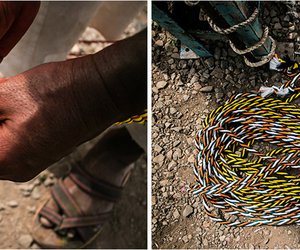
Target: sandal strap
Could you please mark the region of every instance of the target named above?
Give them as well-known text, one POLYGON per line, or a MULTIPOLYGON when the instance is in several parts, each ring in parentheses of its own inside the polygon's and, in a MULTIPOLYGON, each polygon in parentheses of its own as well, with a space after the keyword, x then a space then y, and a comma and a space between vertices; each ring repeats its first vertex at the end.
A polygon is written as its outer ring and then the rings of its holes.
POLYGON ((91 237, 89 236, 94 234, 94 227, 102 223, 105 218, 108 218, 109 213, 105 213, 94 216, 86 216, 75 201, 64 184, 63 180, 59 179, 56 185, 51 188, 51 193, 54 200, 58 206, 62 209, 65 216, 63 216, 50 209, 45 206, 43 208, 40 212, 40 215, 44 216, 51 222, 56 225, 55 230, 59 230, 69 228, 75 228, 83 240, 87 240, 91 237))
POLYGON ((121 197, 122 193, 122 187, 118 187, 104 181, 100 180, 97 179, 88 173, 81 167, 79 163, 78 162, 78 166, 76 165, 73 167, 69 176, 78 186, 80 188, 85 192, 93 196, 99 197, 106 200, 110 201, 115 202, 121 197))
POLYGON ((110 212, 101 214, 99 215, 91 216, 71 217, 64 217, 58 214, 54 211, 46 207, 41 208, 40 215, 44 217, 54 224, 56 225, 56 226, 55 230, 59 230, 66 229, 74 228, 79 229, 77 228, 85 227, 96 226, 102 223, 106 220, 108 219, 111 214, 110 212))
POLYGON ((76 202, 75 201, 69 192, 67 188, 66 188, 62 179, 59 179, 56 185, 54 185, 51 189, 51 194, 58 206, 63 210, 67 217, 75 216, 81 214, 83 214, 83 212, 76 202))

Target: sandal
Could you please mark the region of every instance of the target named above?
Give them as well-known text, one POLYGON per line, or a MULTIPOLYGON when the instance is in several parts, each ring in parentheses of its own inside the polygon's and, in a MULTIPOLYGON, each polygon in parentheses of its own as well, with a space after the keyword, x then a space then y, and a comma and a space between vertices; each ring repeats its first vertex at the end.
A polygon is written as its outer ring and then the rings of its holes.
MULTIPOLYGON (((64 182, 67 177, 77 188, 89 195, 93 199, 100 199, 115 203, 121 196, 122 187, 117 187, 104 181, 100 181, 89 174, 82 168, 75 166, 65 178, 60 178, 57 184, 51 188, 51 198, 37 211, 34 218, 32 231, 32 235, 35 241, 43 248, 83 248, 90 244, 100 233, 104 223, 107 221, 111 214, 111 211, 95 215, 89 215, 84 213, 77 202, 76 202, 64 182), (51 199, 55 202, 56 209, 51 208, 46 206, 51 199), (44 217, 50 225, 46 225, 41 221, 44 217)), ((127 181, 129 175, 127 175, 123 183, 127 181)))

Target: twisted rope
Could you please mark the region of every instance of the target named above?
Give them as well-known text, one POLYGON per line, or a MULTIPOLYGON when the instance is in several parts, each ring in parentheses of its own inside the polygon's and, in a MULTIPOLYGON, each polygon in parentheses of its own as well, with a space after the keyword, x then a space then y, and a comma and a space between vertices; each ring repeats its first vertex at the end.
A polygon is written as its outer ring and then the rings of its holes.
POLYGON ((265 28, 262 35, 261 39, 254 45, 250 47, 243 50, 236 48, 236 47, 229 39, 229 43, 231 47, 234 52, 240 55, 245 55, 243 54, 249 53, 253 51, 263 45, 268 37, 269 29, 270 28, 266 27, 265 28))
POLYGON ((213 21, 209 16, 207 16, 207 20, 212 29, 216 32, 227 35, 231 33, 236 32, 239 28, 244 27, 250 24, 255 20, 258 15, 259 11, 256 7, 255 9, 249 18, 242 22, 238 24, 232 26, 226 29, 223 29, 216 25, 213 21))
POLYGON ((300 73, 280 88, 261 88, 261 93, 251 93, 239 94, 232 97, 223 105, 211 112, 204 122, 204 128, 198 134, 195 141, 198 153, 194 169, 197 185, 193 193, 201 196, 205 210, 212 220, 231 226, 287 225, 295 223, 300 225, 300 107, 290 103, 300 97, 300 88, 294 86, 300 80, 300 73), (270 96, 266 98, 262 96, 270 96))
POLYGON ((125 120, 120 122, 117 122, 113 125, 119 125, 127 123, 128 124, 136 123, 144 125, 147 121, 147 110, 145 110, 143 114, 139 115, 136 115, 129 118, 125 120))
POLYGON ((186 5, 190 6, 191 7, 198 5, 200 1, 184 1, 186 5))
POLYGON ((268 55, 262 57, 260 61, 256 62, 252 62, 247 59, 247 57, 243 56, 244 57, 244 61, 247 66, 252 67, 258 67, 263 65, 267 63, 274 57, 276 48, 277 46, 276 42, 270 35, 269 38, 271 40, 272 46, 271 44, 271 49, 268 55))

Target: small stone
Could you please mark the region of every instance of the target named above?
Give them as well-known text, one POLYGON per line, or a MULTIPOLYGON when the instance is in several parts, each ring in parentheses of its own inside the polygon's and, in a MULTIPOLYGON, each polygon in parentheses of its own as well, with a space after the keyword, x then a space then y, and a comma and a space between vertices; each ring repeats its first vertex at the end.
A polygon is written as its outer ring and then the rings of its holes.
POLYGON ((273 9, 271 9, 270 14, 271 17, 273 17, 277 16, 277 12, 273 9))
POLYGON ((181 141, 180 140, 176 140, 175 142, 174 140, 173 146, 174 148, 181 144, 181 141))
POLYGON ((177 82, 177 85, 180 86, 184 86, 184 84, 181 80, 180 78, 177 82))
POLYGON ((167 186, 169 182, 168 180, 162 180, 161 182, 160 180, 160 185, 163 186, 167 186))
POLYGON ((220 241, 223 242, 224 241, 226 236, 224 235, 223 235, 219 237, 220 241))
POLYGON ((170 110, 170 114, 175 114, 177 111, 175 108, 171 107, 170 110))
POLYGON ((74 238, 76 234, 74 230, 73 228, 73 230, 71 229, 69 230, 68 230, 67 234, 67 238, 72 239, 74 238))
POLYGON ((32 184, 24 184, 20 186, 20 189, 24 191, 28 191, 31 192, 34 188, 35 186, 32 184))
POLYGON ((296 30, 296 26, 294 25, 293 25, 289 27, 289 31, 295 31, 296 30))
POLYGON ((75 44, 71 49, 70 53, 71 52, 73 54, 80 54, 81 50, 78 44, 75 44))
POLYGON ((176 208, 175 211, 173 212, 173 216, 176 220, 177 219, 180 217, 180 214, 178 210, 176 208))
POLYGON ((222 92, 217 92, 216 94, 216 98, 219 99, 223 98, 224 97, 224 93, 222 92))
POLYGON ((152 224, 156 224, 157 223, 157 219, 155 218, 152 219, 152 224))
POLYGON ((193 207, 189 205, 187 205, 184 209, 182 214, 183 214, 184 217, 186 217, 190 216, 193 212, 193 207))
POLYGON ((172 58, 168 60, 168 64, 173 64, 174 63, 174 59, 172 58))
POLYGON ((293 33, 289 33, 288 38, 288 39, 292 39, 291 40, 296 38, 298 34, 295 32, 291 32, 293 33))
POLYGON ((208 246, 208 241, 205 237, 202 241, 203 246, 206 247, 208 246))
POLYGON ((183 100, 186 101, 189 99, 189 95, 183 95, 183 100))
POLYGON ((29 197, 31 194, 31 192, 27 190, 23 190, 25 191, 22 191, 22 195, 25 197, 29 197))
POLYGON ((152 199, 152 205, 156 205, 157 203, 157 197, 153 195, 151 201, 152 199))
POLYGON ((30 249, 41 249, 38 244, 35 243, 31 245, 30 249))
POLYGON ((209 228, 211 226, 209 222, 210 221, 204 221, 203 224, 204 229, 205 228, 209 228))
MULTIPOLYGON (((215 78, 222 79, 223 79, 224 75, 224 71, 219 67, 215 67, 213 71, 212 70, 211 75, 215 77, 215 78)), ((243 68, 243 65, 242 66, 243 68)))
POLYGON ((275 23, 274 28, 274 29, 278 29, 276 30, 281 29, 282 29, 282 27, 280 23, 275 23))
POLYGON ((41 198, 41 195, 38 189, 39 188, 36 188, 32 191, 31 196, 33 199, 38 200, 41 198))
POLYGON ((218 47, 216 47, 214 53, 214 58, 217 60, 219 60, 221 55, 221 49, 218 47))
POLYGON ((190 83, 193 84, 197 82, 198 82, 198 76, 196 75, 194 75, 191 80, 190 83))
POLYGON ((182 239, 186 244, 189 240, 188 237, 186 235, 182 237, 182 239))
POLYGON ((255 248, 253 244, 249 243, 249 248, 250 250, 254 250, 255 248))
POLYGON ((165 81, 159 81, 156 85, 157 89, 162 89, 166 87, 167 86, 167 82, 165 81))
POLYGON ((201 89, 202 88, 201 84, 197 83, 194 83, 194 89, 197 90, 201 89))
POLYGON ((204 61, 204 62, 209 68, 214 66, 214 58, 213 57, 209 57, 209 58, 204 61))
POLYGON ((229 74, 227 74, 225 78, 225 80, 230 81, 234 80, 233 79, 233 77, 229 74))
MULTIPOLYGON (((171 150, 167 152, 166 156, 168 159, 172 159, 173 151, 171 150)), ((153 158, 153 160, 154 160, 154 159, 153 158)))
POLYGON ((9 207, 14 208, 18 207, 18 202, 13 200, 11 202, 10 200, 7 204, 9 207))
POLYGON ((292 234, 292 231, 290 230, 288 230, 287 234, 290 235, 292 234))
POLYGON ((45 187, 47 187, 51 186, 55 184, 55 179, 53 178, 46 178, 46 179, 43 183, 45 187))
POLYGON ((162 147, 158 146, 160 145, 155 145, 154 147, 154 151, 158 153, 160 153, 162 151, 162 147))
POLYGON ((226 60, 222 60, 220 64, 221 69, 227 69, 228 67, 228 61, 227 60, 225 61, 226 60))
POLYGON ((213 90, 213 86, 207 86, 203 87, 199 90, 202 92, 207 93, 212 91, 213 90))
POLYGON ((162 40, 158 40, 155 42, 155 46, 156 45, 160 47, 162 47, 164 44, 162 40))
POLYGON ((28 234, 23 234, 25 235, 21 235, 18 239, 18 241, 17 239, 19 245, 24 248, 29 248, 33 240, 32 236, 28 234))
POLYGON ((291 19, 289 15, 286 15, 283 20, 283 21, 288 22, 290 22, 291 19))
POLYGON ((188 161, 190 163, 194 163, 195 161, 195 157, 196 156, 193 155, 189 156, 188 161))
POLYGON ((29 213, 34 214, 36 211, 36 207, 34 206, 28 206, 27 209, 29 213))
POLYGON ((205 79, 209 79, 210 78, 210 74, 206 73, 203 73, 202 75, 205 79))
POLYGON ((165 158, 165 156, 161 154, 159 155, 155 157, 154 157, 152 161, 155 163, 163 163, 163 162, 165 158))
POLYGON ((46 227, 51 227, 52 224, 49 220, 44 217, 40 217, 39 220, 42 225, 46 227))

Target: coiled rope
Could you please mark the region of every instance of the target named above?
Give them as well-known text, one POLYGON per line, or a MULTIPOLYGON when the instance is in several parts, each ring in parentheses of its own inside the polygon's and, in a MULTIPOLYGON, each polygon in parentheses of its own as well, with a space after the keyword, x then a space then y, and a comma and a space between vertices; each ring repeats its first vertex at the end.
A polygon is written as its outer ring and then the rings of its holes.
POLYGON ((291 103, 300 97, 300 89, 297 85, 300 78, 300 72, 294 78, 286 83, 281 87, 261 88, 259 93, 252 93, 238 94, 230 98, 226 103, 210 113, 203 123, 204 127, 198 134, 195 141, 198 153, 194 169, 197 185, 193 193, 202 197, 204 207, 209 216, 215 221, 232 226, 287 225, 294 223, 300 224, 300 107, 291 103))

